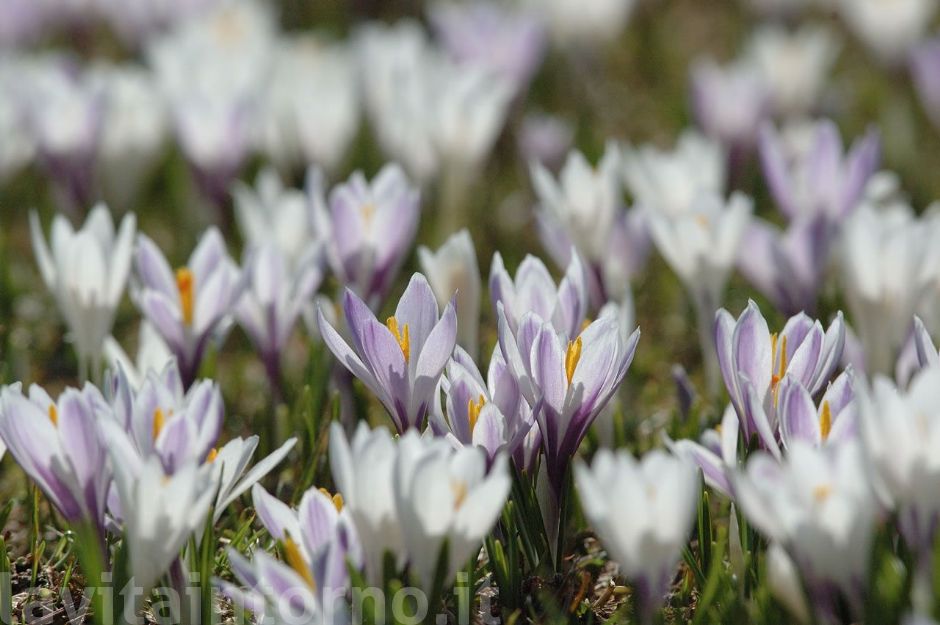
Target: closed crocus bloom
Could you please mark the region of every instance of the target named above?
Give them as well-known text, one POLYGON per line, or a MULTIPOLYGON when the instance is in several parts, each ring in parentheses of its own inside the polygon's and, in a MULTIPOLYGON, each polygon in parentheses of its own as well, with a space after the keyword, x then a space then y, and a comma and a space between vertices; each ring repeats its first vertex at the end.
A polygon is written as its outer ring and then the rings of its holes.
POLYGON ((937 10, 936 0, 898 0, 890 2, 883 2, 879 0, 838 0, 837 7, 841 16, 852 31, 872 51, 880 62, 891 65, 897 65, 904 62, 909 51, 925 34, 937 10))
POLYGON ((686 439, 674 441, 667 436, 663 437, 667 445, 675 454, 687 458, 701 469, 706 485, 727 497, 733 497, 733 488, 731 480, 731 473, 738 465, 739 422, 733 406, 729 404, 724 411, 720 426, 704 431, 699 442, 686 439))
POLYGON ((398 518, 401 523, 403 544, 410 569, 422 583, 424 589, 432 589, 436 583, 448 588, 459 570, 478 553, 483 541, 499 517, 509 493, 511 484, 505 456, 499 455, 488 472, 486 455, 479 449, 470 447, 455 449, 442 439, 422 437, 415 432, 408 432, 398 443, 399 451, 394 467, 394 492, 398 518), (447 561, 443 579, 436 579, 442 549, 447 544, 447 561))
POLYGON ((616 39, 624 30, 635 5, 635 0, 594 0, 585 3, 574 0, 525 0, 522 5, 541 17, 546 23, 553 43, 564 47, 587 48, 599 47, 616 39))
POLYGON ((707 138, 695 130, 684 130, 672 150, 663 150, 651 145, 624 149, 622 154, 624 179, 637 206, 645 210, 663 213, 671 216, 680 215, 692 209, 697 196, 704 193, 723 195, 726 184, 726 157, 720 144, 707 138))
POLYGON ((474 64, 488 67, 512 85, 515 93, 520 93, 525 91, 544 54, 545 42, 544 26, 535 15, 513 9, 495 2, 486 1, 469 4, 439 3, 430 9, 430 21, 435 33, 451 57, 462 64, 474 64))
POLYGON ((900 390, 886 377, 876 376, 871 386, 864 385, 860 394, 861 435, 869 458, 890 505, 898 511, 898 521, 902 534, 912 550, 921 556, 930 557, 940 514, 940 461, 936 451, 940 442, 940 404, 937 399, 940 388, 940 369, 931 367, 916 374, 907 391, 900 390))
POLYGON ((456 292, 456 307, 458 326, 458 343, 475 358, 478 348, 478 335, 481 300, 480 271, 473 242, 467 230, 462 230, 449 238, 441 247, 434 251, 424 246, 418 246, 418 256, 422 269, 437 299, 439 306, 445 307, 456 292))
POLYGON ((105 340, 104 353, 113 370, 119 368, 123 370, 133 388, 140 388, 147 375, 151 372, 158 373, 164 370, 171 361, 175 362, 175 358, 155 328, 147 320, 142 320, 139 327, 136 359, 134 363, 112 335, 105 340))
POLYGON ((525 470, 526 466, 522 444, 535 424, 534 415, 525 401, 498 348, 492 353, 486 383, 467 352, 457 347, 441 381, 445 399, 445 414, 438 413, 432 414, 430 425, 436 435, 446 437, 458 447, 475 446, 484 448, 489 460, 493 461, 499 452, 503 451, 512 456, 520 470, 525 470))
POLYGON ((330 431, 329 451, 331 471, 339 493, 356 529, 362 546, 367 580, 372 584, 380 583, 383 575, 383 561, 386 551, 396 557, 400 557, 402 546, 401 523, 396 511, 394 492, 394 469, 398 452, 398 445, 387 429, 379 428, 372 430, 364 423, 360 423, 352 439, 348 440, 340 424, 333 422, 330 431))
POLYGON ((696 123, 709 137, 720 142, 729 152, 731 167, 739 166, 741 159, 755 144, 760 126, 770 113, 770 102, 767 84, 756 66, 749 59, 740 59, 722 67, 711 60, 701 60, 693 64, 691 71, 692 102, 696 123))
MULTIPOLYGON (((840 361, 845 341, 845 327, 840 313, 825 331, 822 324, 801 313, 789 319, 780 333, 771 334, 766 322, 755 303, 750 302, 737 321, 724 308, 716 314, 714 334, 722 377, 739 418, 746 442, 756 435, 761 446, 779 456, 778 438, 775 432, 782 380, 789 375, 811 397, 816 395, 830 379, 840 361)), ((838 410, 844 405, 844 400, 833 400, 829 411, 834 407, 838 410)))
POLYGON ((752 35, 748 45, 747 54, 762 75, 768 88, 771 105, 776 114, 786 116, 800 116, 815 110, 830 70, 838 54, 838 43, 833 34, 823 27, 808 24, 791 33, 779 26, 767 26, 757 29, 752 35))
POLYGON ((761 451, 751 458, 744 470, 736 472, 734 481, 738 504, 750 523, 768 538, 780 544, 788 553, 803 576, 804 585, 817 609, 823 613, 832 607, 838 592, 843 593, 853 608, 859 608, 867 585, 869 556, 877 505, 866 475, 861 451, 857 443, 819 448, 798 441, 793 443, 782 463, 761 451))
POLYGON ((940 353, 933 341, 923 322, 919 317, 915 316, 914 321, 913 338, 917 360, 917 365, 919 369, 940 366, 940 353))
POLYGON ((935 127, 940 128, 940 39, 934 38, 919 45, 911 52, 910 67, 913 81, 919 95, 922 106, 935 127))
POLYGON ((309 218, 308 200, 304 192, 296 189, 286 188, 278 174, 273 168, 266 168, 259 173, 253 188, 240 182, 236 183, 234 190, 235 212, 240 233, 250 248, 273 244, 287 259, 292 267, 304 257, 315 238, 309 218))
POLYGON ((891 372, 898 354, 908 335, 912 318, 922 294, 921 278, 930 229, 914 216, 909 206, 897 205, 878 210, 866 204, 860 207, 854 216, 844 224, 840 260, 845 294, 853 326, 864 348, 865 370, 870 374, 891 372))
POLYGON ((504 311, 499 309, 499 344, 509 370, 519 383, 520 390, 535 412, 542 438, 547 474, 557 500, 570 462, 591 425, 618 389, 632 361, 640 334, 638 328, 628 338, 621 330, 619 321, 614 315, 606 314, 573 334, 565 334, 533 312, 527 312, 520 320, 518 330, 513 334, 504 311))
POLYGON ((171 475, 166 474, 158 458, 152 456, 141 463, 128 464, 120 453, 110 446, 116 494, 123 512, 123 531, 130 562, 129 570, 135 586, 143 589, 143 596, 147 596, 154 585, 168 570, 197 531, 201 530, 206 520, 215 492, 209 480, 209 471, 194 464, 187 464, 171 475))
POLYGON ((69 523, 89 525, 96 530, 104 546, 105 505, 112 474, 107 462, 106 446, 98 433, 98 421, 109 418, 110 408, 97 388, 87 383, 83 390, 67 389, 55 401, 37 385, 30 386, 28 397, 23 395, 17 384, 3 389, 0 395, 0 439, 23 470, 40 488, 52 504, 69 523))
POLYGON ((422 428, 429 414, 438 382, 456 344, 457 320, 453 302, 448 303, 441 315, 434 295, 424 275, 414 273, 393 315, 382 324, 359 297, 347 288, 343 303, 347 329, 352 339, 351 345, 345 341, 324 316, 322 310, 318 312, 318 322, 323 340, 339 361, 367 386, 384 405, 400 434, 411 428, 422 428))
POLYGON ((420 192, 410 184, 403 171, 397 165, 386 165, 370 183, 361 172, 354 173, 347 183, 335 186, 325 200, 321 174, 313 170, 308 178, 314 209, 314 220, 318 231, 326 242, 326 255, 331 268, 340 281, 374 308, 378 308, 395 278, 416 234, 420 210, 420 192))
POLYGON ((104 340, 111 332, 116 309, 122 297, 130 270, 136 224, 134 214, 128 214, 123 218, 117 234, 109 210, 103 205, 98 205, 92 210, 81 229, 75 231, 67 219, 59 214, 53 221, 49 246, 44 237, 38 216, 34 211, 30 216, 30 223, 33 249, 44 281, 54 296, 61 314, 65 320, 78 357, 81 377, 98 376, 104 340))
POLYGON ((648 453, 639 461, 625 451, 601 450, 596 454, 590 467, 580 460, 575 465, 575 480, 583 509, 610 556, 618 563, 620 574, 634 582, 641 622, 651 622, 652 613, 661 603, 668 589, 683 548, 687 542, 695 514, 700 482, 693 465, 682 459, 657 450, 648 453))
POLYGON ((506 318, 510 331, 514 333, 518 331, 520 323, 526 313, 533 313, 542 319, 550 320, 559 332, 573 337, 580 331, 587 315, 588 299, 584 268, 578 255, 573 253, 564 277, 557 285, 542 260, 528 254, 518 268, 513 279, 506 270, 500 252, 495 252, 491 266, 489 282, 490 295, 494 311, 498 316, 500 307, 506 318))
POLYGON ((221 335, 227 328, 232 310, 242 293, 243 285, 239 271, 229 256, 220 232, 213 227, 205 232, 186 264, 174 272, 155 243, 145 235, 139 235, 136 256, 136 271, 141 285, 135 296, 136 303, 146 317, 155 327, 177 358, 184 385, 188 386, 194 381, 209 341, 216 335, 221 335))
POLYGON ((760 156, 765 179, 779 209, 788 219, 821 219, 828 223, 838 223, 845 219, 857 208, 863 197, 867 184, 877 169, 880 157, 880 140, 876 130, 871 130, 863 137, 856 140, 847 152, 844 148, 838 128, 830 120, 822 120, 808 127, 790 127, 778 133, 770 125, 762 127, 760 137, 760 156), (797 131, 802 133, 802 137, 796 136, 797 131))
POLYGON ((267 244, 248 252, 243 271, 246 279, 246 289, 235 308, 235 317, 243 328, 263 361, 274 395, 280 394, 282 381, 280 359, 294 328, 304 309, 310 305, 314 294, 319 287, 323 277, 320 261, 320 249, 315 245, 311 246, 304 257, 300 258, 292 268, 279 248, 272 244, 267 244))

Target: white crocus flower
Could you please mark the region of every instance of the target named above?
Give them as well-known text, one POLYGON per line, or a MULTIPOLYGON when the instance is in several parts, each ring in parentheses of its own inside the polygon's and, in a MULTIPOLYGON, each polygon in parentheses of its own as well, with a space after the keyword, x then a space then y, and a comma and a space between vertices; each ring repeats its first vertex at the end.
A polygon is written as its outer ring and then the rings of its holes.
POLYGON ((65 320, 78 356, 81 377, 98 376, 104 339, 110 334, 115 312, 123 294, 130 269, 137 218, 132 214, 125 215, 116 234, 109 210, 100 203, 92 210, 81 229, 75 231, 67 219, 59 214, 54 218, 51 230, 51 247, 46 243, 38 216, 34 211, 30 216, 32 243, 43 280, 56 299, 61 314, 65 320))
POLYGON ((745 470, 735 473, 733 478, 737 501, 749 522, 771 540, 784 547, 803 576, 804 585, 813 598, 830 599, 833 592, 841 590, 852 604, 857 606, 867 582, 869 556, 877 505, 867 477, 860 447, 855 443, 817 448, 795 440, 783 462, 762 451, 752 455, 745 470))
POLYGON ((678 215, 689 211, 698 196, 704 193, 724 194, 726 180, 726 157, 721 146, 694 130, 685 130, 680 136, 673 150, 663 150, 651 145, 647 145, 634 149, 628 148, 623 151, 623 171, 625 181, 637 205, 645 210, 663 213, 669 215, 678 215))
POLYGON ((837 7, 842 17, 849 27, 878 58, 882 62, 890 64, 903 63, 912 47, 923 37, 930 25, 937 10, 937 0, 838 0, 837 7))
POLYGON ((649 220, 651 235, 660 253, 683 283, 689 293, 695 308, 699 326, 699 335, 710 388, 717 390, 718 372, 712 335, 713 321, 738 254, 742 238, 752 217, 752 199, 736 191, 726 202, 716 193, 699 195, 688 212, 679 215, 651 214, 649 220))
POLYGON ((365 563, 365 570, 369 583, 381 583, 384 553, 389 552, 396 556, 400 556, 402 543, 400 522, 396 511, 393 484, 393 471, 398 453, 398 446, 387 429, 370 430, 367 425, 361 423, 350 442, 339 423, 333 423, 330 432, 330 462, 334 481, 360 537, 365 563))
POLYGON ((478 336, 481 299, 481 280, 480 271, 473 242, 468 231, 464 229, 450 237, 441 247, 434 251, 424 246, 419 246, 418 255, 422 270, 428 280, 442 310, 456 293, 458 343, 475 358, 478 350, 478 336))
POLYGON ((648 613, 660 603, 666 592, 693 523, 700 484, 694 465, 682 459, 658 450, 649 453, 638 461, 626 451, 601 450, 596 455, 590 468, 580 460, 575 465, 575 478, 584 511, 612 559, 619 564, 621 574, 635 582, 640 611, 648 613))
POLYGON ((498 455, 488 473, 486 455, 483 450, 473 447, 454 448, 449 441, 442 438, 422 437, 411 430, 400 439, 398 456, 394 468, 394 484, 396 505, 405 549, 411 570, 428 590, 436 582, 448 586, 459 569, 479 551, 483 540, 498 519, 511 487, 506 455, 498 455), (445 542, 447 546, 447 562, 443 579, 434 579, 445 542))
POLYGON ((593 0, 586 2, 579 0, 524 0, 521 5, 544 19, 554 44, 562 46, 587 47, 597 47, 612 41, 623 33, 637 0, 593 0))
POLYGON ((136 359, 132 362, 129 356, 113 336, 108 336, 104 343, 104 353, 107 363, 113 367, 121 366, 132 388, 139 389, 149 372, 161 373, 174 358, 173 354, 153 325, 146 320, 142 320, 139 327, 136 359))
POLYGON ((747 49, 747 55, 762 75, 769 92, 771 105, 776 113, 788 116, 798 116, 808 114, 815 107, 838 52, 839 43, 830 31, 821 26, 807 25, 791 33, 781 27, 769 26, 760 28, 753 33, 747 49))
POLYGON ((290 262, 292 268, 306 255, 314 238, 306 193, 299 190, 286 187, 277 172, 271 168, 265 168, 258 174, 254 189, 238 181, 234 190, 235 212, 240 232, 249 247, 258 248, 273 244, 290 262))

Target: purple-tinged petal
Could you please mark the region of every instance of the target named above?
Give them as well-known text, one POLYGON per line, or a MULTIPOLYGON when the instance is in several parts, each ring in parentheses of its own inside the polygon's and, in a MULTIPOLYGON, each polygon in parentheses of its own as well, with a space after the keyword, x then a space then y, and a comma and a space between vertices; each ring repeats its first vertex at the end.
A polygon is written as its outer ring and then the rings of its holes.
POLYGON ((818 445, 821 440, 820 424, 817 417, 816 408, 809 394, 798 380, 788 375, 780 384, 778 388, 778 416, 780 423, 782 441, 787 448, 796 440, 800 440, 812 445, 818 445))

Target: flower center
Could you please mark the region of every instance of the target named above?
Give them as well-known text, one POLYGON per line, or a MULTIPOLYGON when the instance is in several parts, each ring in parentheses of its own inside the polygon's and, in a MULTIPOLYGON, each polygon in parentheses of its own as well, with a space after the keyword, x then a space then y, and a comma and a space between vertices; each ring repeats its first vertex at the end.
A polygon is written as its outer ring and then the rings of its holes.
POLYGON ((320 488, 319 491, 330 499, 338 512, 342 512, 344 505, 344 500, 341 494, 337 493, 332 496, 326 488, 320 488))
POLYGON ((784 376, 786 372, 787 364, 787 336, 785 335, 780 339, 778 344, 778 336, 776 333, 771 336, 772 350, 772 373, 771 386, 773 390, 776 390, 777 385, 784 376), (778 353, 778 345, 780 349, 778 353))
POLYGON ((468 417, 471 435, 474 431, 482 409, 486 402, 483 394, 480 394, 477 400, 469 399, 468 402, 468 417))
POLYGON ((832 486, 829 484, 822 484, 815 487, 812 492, 813 497, 817 503, 822 503, 831 496, 832 492, 832 486))
POLYGON ((451 482, 451 488, 454 495, 454 510, 459 510, 467 498, 468 492, 467 484, 461 481, 451 482))
POLYGON ((57 426, 58 420, 58 415, 56 406, 54 404, 50 404, 48 408, 48 415, 50 420, 54 426, 57 426))
POLYGON ((374 217, 375 213, 375 205, 371 202, 367 202, 362 205, 360 209, 363 221, 367 224, 371 223, 374 217))
POLYGON ((409 363, 410 353, 409 324, 403 324, 400 328, 396 318, 393 316, 387 319, 386 325, 393 335, 402 351, 406 363, 409 363))
POLYGON ((823 401, 819 418, 819 424, 821 439, 822 441, 826 441, 831 431, 832 423, 831 409, 828 400, 827 401, 823 401))
POLYGON ((218 450, 213 447, 207 455, 205 462, 209 464, 214 462, 218 455, 218 450))
POLYGON ((580 359, 582 348, 582 339, 580 335, 573 341, 568 342, 565 358, 565 369, 568 383, 571 383, 575 370, 580 359))
POLYGON ((165 417, 164 413, 161 408, 157 408, 154 412, 153 419, 152 432, 152 436, 155 441, 157 439, 165 424, 165 417))
POLYGON ((286 535, 284 541, 285 558, 290 567, 301 577, 311 590, 315 590, 316 586, 315 581, 305 560, 296 542, 288 535, 286 535))
POLYGON ((176 279, 179 295, 183 319, 186 325, 192 325, 193 321, 194 307, 194 276, 192 271, 186 267, 182 267, 176 270, 176 279))

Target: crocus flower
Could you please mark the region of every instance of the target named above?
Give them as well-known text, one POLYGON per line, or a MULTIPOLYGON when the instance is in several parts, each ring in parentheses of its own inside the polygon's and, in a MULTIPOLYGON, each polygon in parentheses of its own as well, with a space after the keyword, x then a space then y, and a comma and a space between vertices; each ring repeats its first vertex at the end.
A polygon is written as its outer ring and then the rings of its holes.
POLYGON ((861 434, 869 460, 874 468, 878 485, 883 488, 888 504, 897 510, 900 531, 910 547, 919 556, 930 560, 940 516, 940 466, 937 459, 936 446, 940 436, 940 404, 937 396, 940 389, 940 369, 931 367, 916 374, 906 392, 898 389, 887 377, 876 376, 871 386, 863 385, 860 394, 861 434))
POLYGON ((362 553, 355 528, 339 494, 331 496, 321 489, 312 488, 305 493, 297 509, 292 509, 265 491, 261 486, 256 484, 251 491, 255 510, 261 522, 273 538, 283 543, 287 564, 307 583, 308 589, 315 593, 320 604, 326 604, 326 600, 344 597, 349 585, 348 562, 358 569, 362 568, 362 553))
POLYGON ((434 588, 435 583, 448 587, 458 571, 479 551, 484 537, 488 534, 499 517, 510 491, 511 483, 507 468, 507 457, 499 455, 488 472, 486 455, 481 450, 470 447, 455 449, 442 439, 422 437, 412 430, 398 442, 399 451, 394 467, 394 491, 397 514, 401 523, 403 544, 411 572, 416 575, 426 589, 434 588), (442 549, 446 541, 447 557, 443 579, 436 579, 442 549))
POLYGON ((334 422, 330 428, 329 456, 332 476, 350 516, 356 528, 362 548, 367 581, 372 584, 381 583, 384 557, 387 552, 399 558, 402 548, 402 528, 396 510, 394 491, 394 469, 398 452, 398 442, 394 440, 387 429, 379 428, 372 430, 364 423, 360 423, 352 439, 348 440, 340 424, 334 422))
POLYGON ((33 248, 44 282, 56 299, 60 314, 64 317, 79 360, 80 377, 98 376, 103 346, 106 337, 110 334, 116 309, 122 297, 130 269, 136 223, 134 214, 124 216, 117 234, 108 209, 103 205, 97 205, 90 213, 82 228, 76 232, 65 217, 57 215, 53 222, 51 232, 51 247, 46 243, 38 217, 35 211, 29 215, 33 248))
POLYGON ((315 238, 312 226, 309 222, 307 197, 302 191, 286 188, 275 170, 268 168, 259 172, 254 189, 240 182, 234 188, 235 213, 240 231, 249 248, 255 248, 270 245, 275 245, 293 267, 306 255, 315 238))
POLYGON ((755 303, 751 302, 736 321, 724 308, 717 313, 714 333, 721 373, 741 424, 745 440, 749 441, 756 434, 761 446, 779 456, 775 432, 780 383, 788 374, 812 396, 819 392, 831 377, 841 358, 845 337, 845 327, 840 313, 825 332, 821 324, 802 313, 791 318, 780 333, 771 335, 766 322, 755 303))
POLYGON ((523 159, 527 162, 538 162, 553 170, 559 167, 570 150, 574 137, 574 129, 572 124, 564 118, 540 113, 528 113, 524 118, 517 136, 518 148, 523 159))
POLYGON ((139 236, 136 254, 136 270, 142 286, 134 297, 138 306, 146 317, 155 327, 176 356, 184 384, 188 386, 194 381, 209 341, 216 335, 221 335, 227 328, 232 310, 242 292, 242 282, 237 268, 229 256, 220 232, 213 227, 205 232, 186 264, 173 272, 165 257, 153 241, 145 235, 139 236))
POLYGON ((809 138, 802 147, 794 145, 794 140, 788 143, 785 136, 768 125, 762 127, 760 135, 760 156, 765 179, 779 209, 788 219, 794 220, 800 217, 812 219, 820 218, 831 224, 840 222, 849 216, 858 206, 863 197, 866 185, 877 169, 880 157, 880 140, 877 131, 871 130, 863 137, 856 140, 848 151, 844 150, 838 128, 830 120, 821 120, 809 128, 809 138))
POLYGON ((779 436, 784 446, 789 448, 797 439, 815 446, 827 444, 841 444, 857 438, 857 406, 853 384, 853 372, 848 368, 830 384, 820 400, 818 408, 807 388, 792 375, 788 374, 779 384, 778 401, 779 436))
POLYGON ((495 315, 501 307, 510 329, 514 333, 518 331, 520 323, 525 314, 531 312, 543 319, 550 320, 558 331, 573 337, 579 333, 587 315, 588 300, 585 273, 579 255, 573 253, 564 277, 557 285, 542 261, 536 257, 527 255, 517 269, 513 279, 506 270, 500 252, 495 252, 492 260, 489 282, 490 295, 495 315))
POLYGON ((436 435, 444 436, 457 446, 476 446, 484 448, 489 460, 493 461, 499 452, 503 451, 512 456, 521 471, 526 468, 525 453, 522 444, 535 424, 534 415, 520 392, 517 382, 510 373, 499 349, 494 350, 490 362, 486 382, 467 352, 457 346, 442 381, 445 400, 445 413, 433 412, 430 425, 436 435))
POLYGON ((612 315, 603 315, 580 331, 570 334, 557 330, 553 324, 531 311, 524 314, 515 333, 511 328, 504 310, 499 307, 499 344, 509 370, 519 383, 520 390, 535 412, 541 434, 548 478, 556 496, 559 496, 569 464, 592 423, 618 389, 632 361, 640 334, 638 328, 627 338, 621 331, 618 319, 612 315))
POLYGON ((107 337, 104 344, 104 354, 112 369, 121 368, 133 388, 140 388, 144 380, 150 372, 159 373, 171 362, 175 362, 175 358, 153 325, 146 320, 142 320, 139 326, 136 357, 133 363, 125 351, 113 336, 107 337))
POLYGON ((305 256, 292 267, 280 249, 272 244, 267 244, 248 252, 243 271, 246 278, 246 289, 235 308, 235 317, 243 328, 263 361, 274 395, 280 394, 282 381, 280 359, 296 323, 304 309, 311 304, 312 298, 323 278, 320 262, 320 249, 316 246, 309 247, 305 256))
POLYGON ((904 62, 909 51, 924 35, 937 11, 937 4, 931 0, 901 0, 885 3, 878 0, 839 0, 836 5, 840 15, 852 31, 874 54, 880 62, 890 65, 897 65, 904 62))
POLYGON ((917 46, 911 53, 910 66, 913 81, 923 107, 929 118, 936 128, 940 128, 940 70, 940 39, 934 38, 917 46))
POLYGON ((91 525, 98 533, 103 545, 105 521, 105 503, 113 474, 107 462, 106 446, 99 434, 97 424, 99 420, 109 418, 110 408, 97 388, 87 383, 82 390, 68 388, 54 401, 41 387, 30 386, 28 398, 21 393, 20 385, 5 387, 0 394, 0 439, 23 470, 40 488, 52 504, 69 523, 91 525))
POLYGON ((918 366, 921 369, 940 365, 940 353, 938 353, 938 349, 933 342, 923 322, 919 317, 915 316, 914 323, 913 336, 918 366))
POLYGON ((691 75, 692 103, 696 122, 706 135, 722 144, 728 152, 728 156, 732 169, 740 167, 742 158, 748 154, 755 144, 760 126, 770 113, 770 102, 767 84, 757 67, 749 59, 740 59, 722 66, 707 58, 692 64, 691 75))
POLYGON ((584 511, 609 554, 619 565, 621 574, 633 581, 640 615, 639 622, 647 622, 652 616, 652 612, 663 600, 692 526, 698 498, 699 479, 692 464, 658 450, 651 451, 638 461, 626 451, 613 452, 605 449, 596 454, 590 467, 580 460, 575 465, 575 478, 584 511))
POLYGON ((726 157, 720 144, 707 138, 695 130, 688 129, 683 131, 672 150, 663 150, 651 145, 645 145, 635 148, 627 147, 622 151, 623 171, 624 180, 637 206, 645 210, 675 216, 691 210, 700 194, 724 194, 726 183, 726 157))
POLYGON ((832 32, 821 26, 807 24, 792 32, 778 26, 763 26, 754 31, 748 43, 746 54, 758 69, 768 89, 770 104, 777 115, 796 117, 810 113, 816 107, 830 71, 839 51, 839 44, 832 32))
POLYGON ((599 47, 616 39, 624 30, 636 4, 635 0, 595 0, 587 4, 576 0, 524 0, 523 6, 545 19, 553 43, 564 47, 585 48, 599 47))
POLYGON ((343 304, 347 326, 352 338, 352 345, 346 342, 327 320, 322 311, 317 314, 323 340, 339 361, 367 386, 385 406, 400 434, 410 428, 421 428, 428 416, 439 379, 454 350, 457 330, 456 314, 453 302, 448 303, 441 315, 434 295, 424 275, 415 273, 398 304, 395 314, 382 325, 360 298, 347 288, 343 304))
POLYGON ((802 574, 804 583, 817 610, 824 615, 835 606, 838 592, 842 592, 853 607, 859 608, 867 585, 869 555, 877 505, 865 473, 862 454, 857 443, 819 448, 797 441, 790 448, 785 460, 781 463, 762 451, 752 457, 743 471, 736 472, 734 482, 738 503, 750 523, 768 538, 778 543, 785 549, 802 574))
POLYGON ((361 172, 355 173, 347 183, 334 187, 326 201, 320 174, 314 169, 308 178, 314 209, 314 218, 318 231, 327 243, 326 256, 333 271, 339 280, 375 309, 380 305, 395 278, 416 234, 420 208, 420 192, 410 185, 403 171, 397 165, 386 165, 370 183, 361 172))
POLYGON ((729 404, 725 410, 719 427, 707 430, 703 433, 699 442, 685 439, 675 441, 664 435, 665 443, 675 454, 689 459, 702 471, 704 480, 708 486, 726 497, 733 498, 733 487, 730 474, 738 467, 739 420, 733 406, 729 404))
POLYGON ((478 337, 481 300, 480 271, 473 242, 468 231, 465 229, 453 235, 435 252, 424 246, 419 246, 417 251, 422 270, 435 294, 439 306, 445 307, 456 292, 456 307, 458 326, 458 344, 475 358, 478 348, 478 337))

